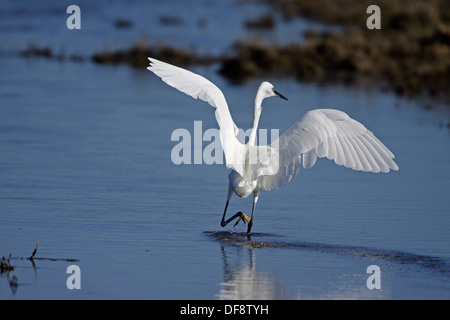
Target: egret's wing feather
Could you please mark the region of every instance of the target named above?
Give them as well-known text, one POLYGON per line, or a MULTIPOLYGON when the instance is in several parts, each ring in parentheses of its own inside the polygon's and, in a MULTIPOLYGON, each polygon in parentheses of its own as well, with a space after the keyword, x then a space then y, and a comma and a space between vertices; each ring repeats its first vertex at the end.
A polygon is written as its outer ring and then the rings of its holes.
POLYGON ((215 114, 220 130, 221 144, 225 155, 227 167, 232 168, 243 175, 243 162, 240 158, 243 153, 241 150, 245 146, 235 137, 238 133, 238 129, 232 118, 225 98, 221 90, 215 85, 204 77, 189 71, 149 57, 150 65, 147 69, 151 71, 161 78, 165 83, 194 98, 202 100, 207 102, 216 109, 215 114))
POLYGON ((365 127, 342 111, 331 109, 316 109, 308 112, 282 135, 278 138, 279 162, 279 169, 275 175, 260 177, 261 189, 270 190, 279 187, 289 182, 300 170, 303 157, 303 168, 311 168, 315 163, 317 158, 326 157, 330 160, 334 160, 336 164, 345 166, 352 169, 370 172, 389 172, 389 170, 398 170, 398 166, 393 160, 394 156, 390 150, 365 127))

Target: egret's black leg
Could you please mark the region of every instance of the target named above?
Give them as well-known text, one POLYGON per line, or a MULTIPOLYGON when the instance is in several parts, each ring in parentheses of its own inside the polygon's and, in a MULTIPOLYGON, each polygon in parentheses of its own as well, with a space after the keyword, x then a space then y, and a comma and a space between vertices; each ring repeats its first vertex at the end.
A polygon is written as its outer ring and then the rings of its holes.
POLYGON ((221 222, 221 226, 224 227, 233 220, 240 216, 241 212, 236 213, 234 216, 227 220, 225 220, 225 218, 226 214, 230 199, 233 193, 231 186, 229 186, 229 190, 226 204, 221 222))
MULTIPOLYGON (((221 222, 221 226, 224 227, 231 222, 237 218, 239 218, 243 215, 247 219, 249 218, 245 216, 245 214, 240 211, 234 215, 230 218, 226 220, 225 219, 226 214, 230 199, 233 193, 231 186, 229 186, 229 191, 227 200, 224 211, 223 216, 221 222)), ((237 224, 240 220, 238 220, 235 225, 236 226, 237 224)))
POLYGON ((247 234, 250 234, 253 223, 253 219, 255 206, 256 203, 254 201, 252 208, 252 212, 250 220, 248 224, 247 234))
POLYGON ((231 222, 235 219, 241 217, 242 213, 243 214, 242 212, 239 212, 237 213, 227 220, 225 222, 225 218, 224 220, 225 214, 223 217, 221 222, 221 226, 224 227, 229 223, 231 222))
POLYGON ((247 234, 250 234, 253 224, 254 214, 256 204, 258 200, 259 195, 259 191, 255 191, 254 194, 252 209, 251 217, 248 225, 247 234))

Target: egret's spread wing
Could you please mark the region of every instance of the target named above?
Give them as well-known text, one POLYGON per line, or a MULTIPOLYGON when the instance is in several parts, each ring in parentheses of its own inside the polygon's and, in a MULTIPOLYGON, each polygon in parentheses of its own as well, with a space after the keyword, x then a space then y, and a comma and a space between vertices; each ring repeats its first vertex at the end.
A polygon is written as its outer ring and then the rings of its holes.
POLYGON ((202 100, 207 102, 216 109, 215 114, 220 130, 221 144, 225 155, 227 167, 232 168, 243 175, 243 168, 241 156, 245 153, 241 150, 245 147, 240 143, 236 137, 238 130, 230 114, 226 100, 221 90, 215 85, 204 77, 189 71, 160 61, 149 57, 150 65, 147 69, 151 71, 161 78, 165 83, 194 98, 202 100))
POLYGON ((314 165, 318 157, 326 157, 338 164, 356 170, 371 172, 387 172, 391 169, 398 170, 396 163, 392 160, 394 156, 392 152, 365 127, 342 111, 331 109, 316 109, 308 112, 285 132, 278 140, 279 158, 279 169, 276 175, 260 177, 262 188, 266 190, 277 188, 289 182, 298 172, 303 158, 303 167, 308 169, 314 165))

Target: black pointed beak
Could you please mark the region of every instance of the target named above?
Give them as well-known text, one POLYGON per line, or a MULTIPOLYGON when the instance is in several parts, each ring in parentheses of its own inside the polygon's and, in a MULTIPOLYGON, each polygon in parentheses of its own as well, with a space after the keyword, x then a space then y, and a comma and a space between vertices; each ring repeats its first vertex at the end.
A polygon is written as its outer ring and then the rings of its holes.
POLYGON ((287 98, 280 93, 275 90, 274 91, 274 92, 277 96, 281 98, 281 99, 288 100, 287 98))

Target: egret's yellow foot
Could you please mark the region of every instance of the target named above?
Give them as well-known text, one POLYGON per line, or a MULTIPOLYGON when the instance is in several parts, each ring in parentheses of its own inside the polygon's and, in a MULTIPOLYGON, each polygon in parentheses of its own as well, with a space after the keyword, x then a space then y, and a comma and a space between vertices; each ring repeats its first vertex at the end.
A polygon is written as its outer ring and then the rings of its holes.
POLYGON ((240 217, 239 218, 235 224, 235 227, 241 220, 245 223, 244 224, 248 222, 250 222, 251 219, 244 213, 241 213, 240 217))
POLYGON ((244 222, 245 224, 245 221, 250 222, 251 220, 250 216, 249 218, 245 213, 242 213, 240 217, 244 222))

